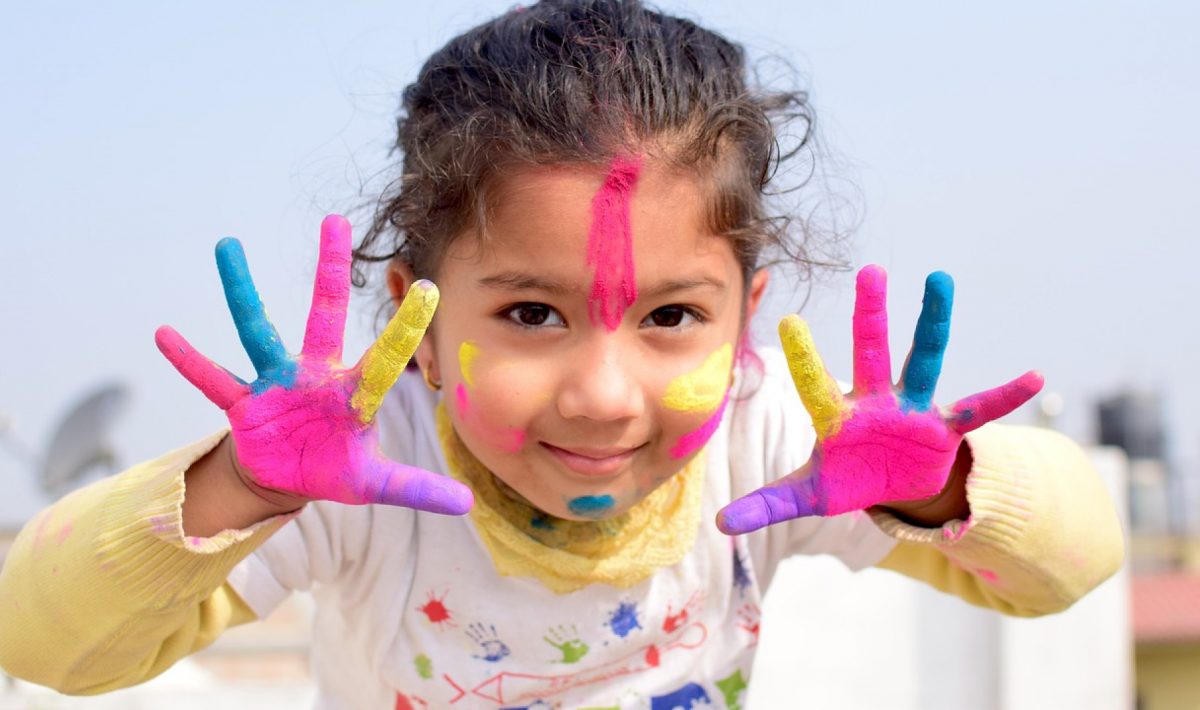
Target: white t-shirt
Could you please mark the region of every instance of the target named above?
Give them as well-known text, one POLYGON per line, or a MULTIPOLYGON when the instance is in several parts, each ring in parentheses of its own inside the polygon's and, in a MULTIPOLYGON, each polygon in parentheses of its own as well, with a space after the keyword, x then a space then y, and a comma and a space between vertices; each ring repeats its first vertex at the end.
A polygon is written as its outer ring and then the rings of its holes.
MULTIPOLYGON (((314 502, 236 568, 229 581, 258 616, 265 617, 293 590, 312 590, 317 603, 312 658, 320 708, 677 708, 738 706, 743 700, 756 647, 761 599, 781 559, 794 554, 833 554, 854 570, 879 562, 896 543, 861 513, 795 520, 732 539, 718 531, 713 520, 722 505, 800 467, 810 454, 815 434, 795 391, 781 351, 760 350, 765 367, 760 387, 739 379, 722 422, 702 454, 708 456, 701 523, 694 546, 682 561, 625 590, 599 583, 559 596, 534 579, 499 576, 469 517, 451 517, 386 506, 350 506, 314 502)), ((379 414, 384 451, 393 459, 434 471, 448 470, 434 426, 437 397, 410 371, 393 388, 379 414)))

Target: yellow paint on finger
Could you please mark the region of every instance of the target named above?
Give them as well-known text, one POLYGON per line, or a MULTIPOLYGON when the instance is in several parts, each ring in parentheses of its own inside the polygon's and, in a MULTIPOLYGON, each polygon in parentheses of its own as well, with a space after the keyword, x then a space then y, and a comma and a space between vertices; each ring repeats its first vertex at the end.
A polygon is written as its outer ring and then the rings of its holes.
POLYGON ((850 409, 844 400, 836 381, 827 373, 806 324, 799 316, 789 315, 780 322, 779 331, 782 344, 796 389, 812 420, 819 441, 837 433, 842 423, 849 415, 850 409))
POLYGON ((430 282, 422 280, 412 285, 400 307, 376 342, 367 351, 360 362, 360 380, 351 400, 351 404, 359 413, 360 421, 367 422, 371 420, 379 408, 385 395, 402 372, 422 338, 438 305, 439 295, 437 288, 430 282))
POLYGON ((465 341, 460 346, 459 353, 460 370, 464 381, 468 387, 474 387, 474 382, 472 368, 473 364, 479 355, 481 350, 477 344, 473 341, 465 341))
POLYGON ((714 412, 723 399, 728 388, 733 356, 733 349, 731 343, 726 343, 708 356, 701 366, 694 370, 674 378, 668 385, 662 400, 664 406, 674 411, 695 412, 714 412))

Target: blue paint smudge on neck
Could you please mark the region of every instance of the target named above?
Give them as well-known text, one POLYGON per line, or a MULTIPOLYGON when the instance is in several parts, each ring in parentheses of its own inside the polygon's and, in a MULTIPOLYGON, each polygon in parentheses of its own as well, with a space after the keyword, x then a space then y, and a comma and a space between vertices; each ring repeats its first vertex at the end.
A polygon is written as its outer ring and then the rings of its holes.
POLYGON ((599 516, 613 508, 614 504, 614 500, 611 495, 606 494, 597 496, 582 496, 572 499, 568 504, 568 509, 574 514, 589 517, 594 517, 599 516))

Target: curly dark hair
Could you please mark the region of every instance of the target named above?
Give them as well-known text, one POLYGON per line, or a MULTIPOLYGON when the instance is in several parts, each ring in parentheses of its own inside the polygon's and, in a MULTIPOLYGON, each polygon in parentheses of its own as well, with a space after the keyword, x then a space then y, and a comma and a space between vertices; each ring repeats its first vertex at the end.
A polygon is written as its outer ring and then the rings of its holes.
POLYGON ((640 154, 706 178, 710 227, 730 239, 746 277, 769 263, 789 261, 808 269, 819 262, 808 253, 809 227, 787 215, 769 215, 767 197, 780 191, 770 184, 783 162, 812 149, 814 116, 805 91, 773 91, 750 85, 743 47, 691 22, 650 10, 637 0, 544 0, 531 6, 516 8, 451 40, 427 60, 415 81, 404 89, 394 149, 403 156, 402 173, 380 195, 370 227, 355 251, 355 285, 365 286, 367 263, 399 259, 411 265, 417 277, 433 277, 452 239, 474 228, 482 235, 488 185, 510 165, 581 163, 605 166, 618 154, 640 154), (799 128, 788 150, 781 149, 778 132, 784 126, 799 128))

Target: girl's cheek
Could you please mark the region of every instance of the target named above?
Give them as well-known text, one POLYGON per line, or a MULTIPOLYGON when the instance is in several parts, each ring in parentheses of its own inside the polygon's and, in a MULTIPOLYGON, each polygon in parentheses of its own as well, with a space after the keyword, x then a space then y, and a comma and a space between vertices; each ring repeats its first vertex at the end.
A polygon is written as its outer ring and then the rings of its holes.
POLYGON ((669 382, 662 397, 663 406, 670 410, 689 413, 710 414, 718 408, 729 386, 733 354, 733 349, 731 343, 725 343, 709 355, 699 367, 676 377, 669 382))
POLYGON ((701 365, 692 371, 680 375, 669 382, 661 399, 661 405, 670 412, 665 415, 677 424, 669 429, 675 433, 669 452, 672 458, 681 459, 692 455, 704 446, 715 431, 721 420, 728 398, 733 355, 732 343, 725 343, 709 355, 701 365))
POLYGON ((522 366, 520 362, 496 360, 474 341, 466 341, 459 348, 460 380, 454 388, 452 405, 458 421, 475 436, 489 445, 507 452, 515 452, 523 447, 525 440, 525 425, 534 418, 537 403, 532 399, 528 372, 531 368, 522 366))

